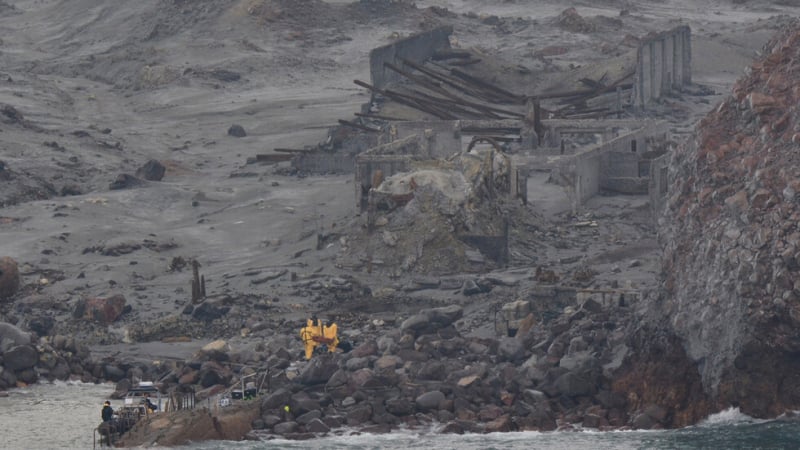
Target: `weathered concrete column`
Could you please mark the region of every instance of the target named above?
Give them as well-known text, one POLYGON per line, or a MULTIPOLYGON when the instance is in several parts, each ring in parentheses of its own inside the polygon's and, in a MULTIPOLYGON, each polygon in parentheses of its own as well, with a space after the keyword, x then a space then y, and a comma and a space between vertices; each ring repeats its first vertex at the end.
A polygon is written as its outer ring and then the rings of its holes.
POLYGON ((662 42, 662 61, 664 73, 664 78, 662 88, 662 92, 667 93, 671 92, 673 83, 672 80, 674 77, 673 55, 674 51, 673 48, 674 36, 666 36, 662 42))
POLYGON ((651 45, 651 61, 653 78, 652 83, 653 90, 652 91, 652 98, 657 99, 661 97, 661 92, 663 84, 662 45, 662 41, 654 41, 651 45))
POLYGON ((672 54, 673 64, 673 87, 677 89, 681 89, 683 82, 683 38, 682 33, 678 33, 672 37, 673 45, 673 50, 672 54))
POLYGON ((537 111, 537 104, 536 100, 532 98, 528 98, 526 101, 526 112, 524 120, 522 122, 522 127, 520 132, 521 146, 523 150, 532 150, 538 147, 539 138, 535 130, 537 119, 536 115, 537 111))
POLYGON ((643 85, 642 106, 646 106, 650 101, 653 96, 653 85, 652 81, 654 77, 652 62, 652 43, 642 46, 643 61, 642 74, 644 80, 643 85))
POLYGON ((692 54, 691 47, 691 31, 688 26, 684 28, 682 35, 682 40, 684 44, 683 49, 683 71, 682 84, 685 85, 691 84, 692 80, 691 69, 692 54))

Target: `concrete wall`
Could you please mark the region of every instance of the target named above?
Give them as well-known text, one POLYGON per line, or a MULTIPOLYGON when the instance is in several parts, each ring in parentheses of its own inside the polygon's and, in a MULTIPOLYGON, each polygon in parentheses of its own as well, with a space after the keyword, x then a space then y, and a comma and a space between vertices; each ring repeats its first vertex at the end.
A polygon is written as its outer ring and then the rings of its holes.
POLYGON ((422 63, 433 55, 436 51, 450 48, 449 36, 454 32, 452 26, 444 26, 399 40, 391 44, 373 49, 370 53, 370 66, 371 84, 378 88, 383 88, 393 82, 402 80, 402 76, 384 67, 384 63, 388 62, 403 67, 399 58, 407 59, 417 63, 422 63))
POLYGON ((345 174, 354 173, 355 169, 355 155, 340 153, 333 153, 313 152, 315 153, 301 154, 292 158, 292 166, 300 171, 317 174, 345 174))
POLYGON ((674 90, 679 90, 684 86, 691 83, 691 31, 689 26, 683 25, 655 35, 644 40, 638 47, 634 88, 634 104, 638 107, 643 109, 654 101, 674 90))
POLYGON ((396 122, 389 127, 388 133, 391 135, 387 141, 394 139, 400 139, 415 135, 420 135, 427 140, 426 146, 427 154, 423 155, 433 159, 440 158, 447 158, 454 154, 460 153, 462 149, 461 135, 458 121, 411 121, 407 122, 396 122))
MULTIPOLYGON (((602 157, 601 168, 606 177, 639 177, 639 168, 640 152, 611 150, 602 157)), ((624 138, 619 144, 625 145, 624 138)), ((628 140, 628 146, 632 140, 628 140)))
POLYGON ((584 203, 603 189, 611 189, 633 193, 646 193, 647 177, 640 177, 639 162, 642 158, 640 154, 648 152, 648 143, 652 140, 667 140, 668 123, 648 121, 643 123, 640 129, 618 136, 607 142, 594 146, 564 159, 550 176, 558 183, 565 187, 572 204, 573 212, 577 212, 584 203), (635 142, 636 152, 632 151, 635 142))
MULTIPOLYGON (((602 136, 602 142, 608 142, 616 136, 623 132, 630 131, 641 128, 642 124, 641 120, 616 119, 605 119, 601 120, 593 119, 550 119, 548 120, 543 120, 542 124, 545 131, 542 141, 542 147, 537 149, 537 153, 554 155, 561 154, 560 149, 563 136, 567 134, 597 134, 602 136)), ((569 150, 568 154, 573 151, 569 150)))

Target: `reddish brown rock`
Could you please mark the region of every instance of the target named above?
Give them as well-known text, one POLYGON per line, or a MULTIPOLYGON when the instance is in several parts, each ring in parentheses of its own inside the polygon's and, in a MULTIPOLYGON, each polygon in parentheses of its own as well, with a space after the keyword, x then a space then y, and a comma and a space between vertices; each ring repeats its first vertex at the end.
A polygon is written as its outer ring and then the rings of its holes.
POLYGON ((736 404, 744 413, 761 418, 773 417, 800 407, 800 392, 794 388, 799 365, 796 356, 800 349, 800 316, 797 312, 796 280, 800 279, 799 251, 791 236, 799 231, 797 226, 800 159, 792 137, 800 128, 800 88, 800 21, 793 21, 765 46, 764 57, 734 86, 734 96, 724 101, 698 124, 695 138, 675 150, 669 173, 674 182, 668 194, 669 207, 658 233, 665 246, 663 266, 665 295, 649 309, 653 323, 664 323, 644 346, 640 360, 614 381, 614 391, 628 394, 628 411, 641 412, 650 404, 662 405, 667 411, 664 421, 646 414, 638 417, 637 428, 652 425, 680 426, 692 423, 706 414, 736 404), (659 351, 658 358, 646 354, 659 351))
POLYGON ((763 112, 771 109, 778 106, 778 101, 774 97, 757 92, 751 92, 747 97, 748 104, 749 108, 757 112, 763 112))
POLYGON ((505 414, 489 422, 485 426, 485 430, 487 433, 496 432, 506 432, 511 431, 515 428, 509 414, 505 414))
POLYGON ((109 324, 117 320, 120 316, 125 308, 126 300, 123 295, 119 294, 106 298, 97 297, 86 299, 85 306, 84 318, 90 320, 104 324, 109 324))
POLYGON ((0 299, 6 299, 15 295, 19 288, 20 284, 19 272, 16 261, 9 257, 2 257, 0 260, 0 299))
POLYGON ((197 442, 209 440, 242 440, 246 434, 252 430, 251 424, 253 420, 257 419, 259 411, 258 402, 250 402, 217 410, 212 413, 204 409, 184 410, 167 414, 154 414, 140 421, 134 429, 123 437, 118 445, 125 447, 132 447, 137 446, 148 447, 157 445, 167 447, 172 446, 187 445, 191 442, 197 442))

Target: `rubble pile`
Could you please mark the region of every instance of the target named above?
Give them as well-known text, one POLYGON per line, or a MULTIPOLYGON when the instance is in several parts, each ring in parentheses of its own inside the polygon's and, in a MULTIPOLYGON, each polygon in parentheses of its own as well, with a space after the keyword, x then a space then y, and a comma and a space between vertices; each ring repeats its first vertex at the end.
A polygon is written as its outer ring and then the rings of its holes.
POLYGON ((372 229, 361 230, 351 235, 340 259, 344 263, 355 258, 373 263, 376 271, 397 275, 406 274, 445 275, 501 267, 505 262, 499 253, 492 253, 498 246, 505 247, 505 243, 480 248, 471 237, 494 239, 499 242, 504 239, 505 223, 518 216, 524 216, 527 223, 537 223, 537 216, 508 193, 510 165, 507 156, 499 154, 492 158, 480 151, 474 150, 448 161, 438 160, 421 165, 415 170, 399 173, 385 179, 374 191, 375 198, 382 198, 376 203, 372 229))
POLYGON ((590 21, 581 16, 573 6, 564 10, 558 17, 557 22, 559 26, 569 31, 577 33, 588 33, 596 31, 597 27, 590 21))
POLYGON ((660 237, 664 245, 663 282, 668 301, 654 304, 653 318, 669 317, 669 325, 685 346, 688 357, 697 362, 705 389, 719 406, 739 405, 744 413, 758 417, 773 417, 800 406, 800 392, 797 387, 800 314, 800 202, 800 86, 800 25, 796 20, 768 43, 762 57, 734 87, 732 95, 698 125, 694 140, 676 151, 670 169, 670 198, 660 224, 660 237))

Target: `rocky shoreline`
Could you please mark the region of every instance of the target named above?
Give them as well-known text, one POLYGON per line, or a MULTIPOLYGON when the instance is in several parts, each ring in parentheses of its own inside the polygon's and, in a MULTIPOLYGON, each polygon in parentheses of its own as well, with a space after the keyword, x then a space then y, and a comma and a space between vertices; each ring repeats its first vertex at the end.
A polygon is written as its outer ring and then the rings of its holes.
MULTIPOLYGON (((292 439, 309 439, 342 428, 383 434, 399 427, 419 427, 439 423, 443 433, 479 433, 524 430, 569 430, 578 427, 601 429, 648 429, 676 426, 668 410, 657 404, 648 404, 638 411, 627 410, 627 393, 613 387, 614 376, 628 352, 623 327, 628 310, 606 310, 591 300, 569 312, 543 328, 532 320, 514 337, 495 339, 464 338, 455 326, 463 315, 462 307, 452 306, 425 310, 404 320, 399 327, 365 340, 348 353, 315 355, 309 362, 293 363, 299 346, 277 348, 267 358, 267 366, 274 375, 270 377, 270 392, 250 403, 248 415, 239 414, 239 407, 232 408, 233 414, 250 423, 236 425, 238 430, 252 427, 252 432, 235 438, 267 439, 276 436, 292 439)), ((232 378, 229 353, 209 350, 164 380, 181 385, 194 382, 206 387, 197 394, 199 400, 225 389, 225 384, 207 386, 214 377, 220 381, 232 378)), ((154 433, 156 425, 144 423, 123 440, 126 445, 149 445, 156 434, 160 445, 177 445, 190 440, 192 427, 175 415, 169 425, 158 418, 159 433, 154 433)), ((221 408, 213 416, 223 418, 229 415, 221 408)), ((252 369, 251 361, 237 360, 252 369)), ((231 439, 229 430, 221 433, 231 439)))

